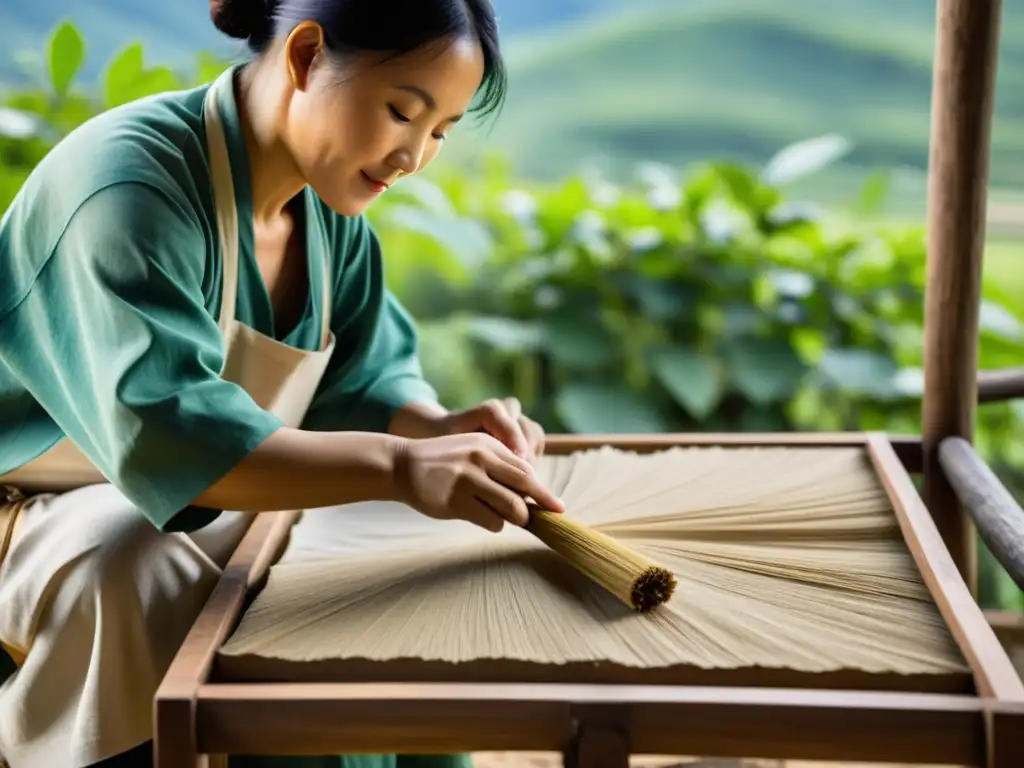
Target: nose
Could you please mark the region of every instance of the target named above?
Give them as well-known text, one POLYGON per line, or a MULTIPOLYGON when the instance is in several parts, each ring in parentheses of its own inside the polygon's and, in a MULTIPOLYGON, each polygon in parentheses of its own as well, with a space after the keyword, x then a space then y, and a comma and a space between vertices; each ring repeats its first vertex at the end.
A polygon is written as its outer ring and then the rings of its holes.
POLYGON ((403 175, 411 175, 417 172, 421 166, 426 149, 427 137, 418 136, 410 136, 409 141, 394 151, 388 159, 388 164, 403 175))

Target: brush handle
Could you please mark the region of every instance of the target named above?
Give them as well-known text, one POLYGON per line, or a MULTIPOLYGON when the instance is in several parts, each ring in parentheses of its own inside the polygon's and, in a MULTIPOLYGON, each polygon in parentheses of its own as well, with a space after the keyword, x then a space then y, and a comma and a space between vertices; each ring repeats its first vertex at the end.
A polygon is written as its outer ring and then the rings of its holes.
POLYGON ((580 572, 637 611, 646 611, 670 599, 675 589, 675 577, 670 571, 642 554, 625 546, 613 538, 563 514, 537 509, 532 511, 526 529, 580 572))

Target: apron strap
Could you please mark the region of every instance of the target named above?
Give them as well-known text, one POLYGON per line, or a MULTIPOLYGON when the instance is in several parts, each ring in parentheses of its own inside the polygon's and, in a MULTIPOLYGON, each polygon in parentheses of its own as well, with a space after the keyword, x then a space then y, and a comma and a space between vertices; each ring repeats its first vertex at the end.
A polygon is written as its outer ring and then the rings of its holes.
POLYGON ((204 116, 218 232, 222 256, 222 292, 220 314, 218 322, 222 337, 226 340, 232 323, 235 318, 238 276, 238 225, 233 183, 227 146, 219 114, 216 97, 219 85, 225 82, 230 84, 232 75, 230 71, 208 89, 204 102, 204 116))
POLYGON ((324 256, 323 261, 323 271, 321 309, 321 334, 320 351, 327 349, 331 331, 333 288, 332 260, 330 250, 325 241, 323 249, 324 256))

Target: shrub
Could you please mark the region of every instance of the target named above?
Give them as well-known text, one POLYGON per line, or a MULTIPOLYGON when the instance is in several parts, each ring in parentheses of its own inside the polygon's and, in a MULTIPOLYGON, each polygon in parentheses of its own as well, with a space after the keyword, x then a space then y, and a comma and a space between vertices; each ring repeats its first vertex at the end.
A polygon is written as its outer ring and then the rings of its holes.
MULTIPOLYGON (((589 432, 882 430, 891 433, 920 434, 926 239, 922 230, 868 224, 787 200, 762 174, 730 164, 708 163, 677 180, 665 169, 645 167, 638 182, 620 189, 602 181, 575 178, 549 189, 516 188, 499 165, 479 176, 449 175, 433 180, 411 179, 372 212, 389 257, 393 285, 421 321, 424 368, 450 406, 465 406, 491 395, 516 394, 549 431, 589 432)), ((980 407, 975 440, 981 453, 1019 498, 1024 487, 1024 402, 980 407)), ((980 364, 987 369, 1020 364, 1024 341, 1016 311, 992 294, 983 299, 980 364)), ((980 583, 982 604, 1024 609, 1024 596, 982 545, 980 583)), ((818 141, 785 152, 814 151, 818 141)), ((865 201, 878 193, 876 181, 865 192, 865 201)))

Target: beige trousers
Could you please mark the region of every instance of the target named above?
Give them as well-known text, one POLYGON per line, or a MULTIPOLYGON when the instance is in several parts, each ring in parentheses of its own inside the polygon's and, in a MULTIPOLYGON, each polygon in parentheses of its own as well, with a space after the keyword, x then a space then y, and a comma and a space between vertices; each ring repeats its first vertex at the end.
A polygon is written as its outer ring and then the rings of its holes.
POLYGON ((0 641, 25 656, 18 670, 0 688, 0 762, 5 758, 11 768, 82 768, 152 739, 152 704, 156 689, 247 526, 249 516, 225 512, 215 522, 195 534, 160 533, 114 486, 105 484, 31 499, 21 510, 16 532, 0 567, 0 641))

